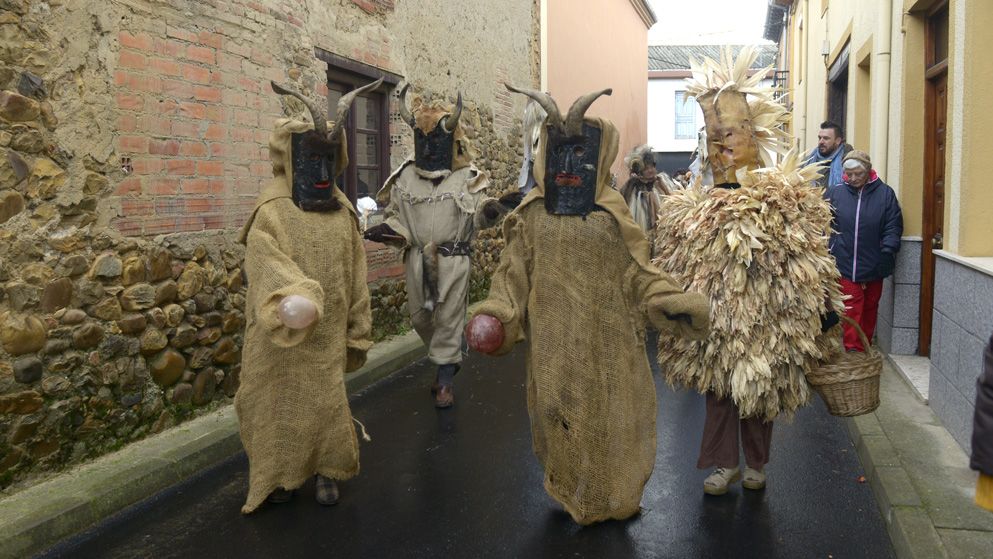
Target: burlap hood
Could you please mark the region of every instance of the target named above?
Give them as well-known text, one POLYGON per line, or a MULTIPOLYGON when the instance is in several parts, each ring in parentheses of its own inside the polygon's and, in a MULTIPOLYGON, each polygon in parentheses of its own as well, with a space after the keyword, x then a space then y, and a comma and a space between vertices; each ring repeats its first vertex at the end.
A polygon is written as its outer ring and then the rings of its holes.
MULTIPOLYGON (((611 179, 610 169, 617 156, 619 145, 619 134, 616 128, 610 121, 600 118, 586 117, 583 122, 601 130, 601 140, 598 165, 596 204, 603 208, 615 218, 626 246, 634 259, 643 268, 649 271, 658 271, 651 261, 651 248, 644 230, 634 222, 626 202, 620 194, 610 186, 611 179)), ((520 212, 528 204, 544 198, 544 182, 546 145, 548 137, 546 127, 542 125, 539 138, 539 144, 535 157, 533 172, 537 184, 524 199, 516 211, 520 212)))
MULTIPOLYGON (((314 128, 313 123, 292 119, 283 119, 276 120, 273 132, 270 137, 269 148, 273 171, 273 179, 263 188, 251 213, 243 227, 239 236, 239 242, 244 244, 259 207, 277 198, 292 198, 292 174, 291 145, 292 134, 306 132, 314 128)), ((339 176, 349 164, 345 131, 341 131, 336 160, 336 167, 333 172, 334 177, 339 176)), ((333 195, 353 216, 358 228, 358 219, 354 208, 343 192, 334 186, 333 195)), ((328 120, 328 130, 333 129, 334 123, 328 120)))

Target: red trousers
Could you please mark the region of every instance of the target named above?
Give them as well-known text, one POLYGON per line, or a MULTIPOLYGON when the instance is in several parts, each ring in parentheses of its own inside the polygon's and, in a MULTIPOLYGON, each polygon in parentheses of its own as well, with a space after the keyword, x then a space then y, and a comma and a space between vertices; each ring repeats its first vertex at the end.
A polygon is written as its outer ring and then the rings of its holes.
MULTIPOLYGON (((858 283, 842 278, 840 281, 842 293, 851 297, 845 303, 847 316, 859 324, 871 344, 877 321, 878 309, 883 287, 883 280, 858 283)), ((847 324, 843 324, 844 336, 844 345, 846 350, 865 351, 855 329, 847 324)))
POLYGON ((739 410, 730 398, 720 399, 712 392, 706 392, 706 416, 700 452, 697 465, 699 469, 718 467, 733 468, 739 465, 739 431, 744 452, 746 465, 760 471, 769 460, 773 423, 755 417, 744 419, 739 419, 739 410))

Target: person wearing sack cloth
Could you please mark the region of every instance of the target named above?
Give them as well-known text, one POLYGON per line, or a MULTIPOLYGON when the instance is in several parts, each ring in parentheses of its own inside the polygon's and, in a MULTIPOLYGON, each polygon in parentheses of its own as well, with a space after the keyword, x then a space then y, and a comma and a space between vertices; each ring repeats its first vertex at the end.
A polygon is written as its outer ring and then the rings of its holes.
POLYGON ((645 349, 645 325, 648 320, 658 329, 694 339, 704 338, 708 330, 707 298, 685 291, 650 263, 650 247, 643 230, 633 221, 623 197, 610 186, 610 167, 617 155, 619 132, 609 121, 582 116, 594 100, 610 89, 587 94, 574 102, 565 120, 549 94, 507 86, 509 90, 525 94, 539 102, 548 114, 541 129, 534 169, 536 184, 517 209, 504 218, 505 245, 486 300, 479 304, 466 332, 470 348, 493 355, 507 354, 517 342, 528 340, 527 397, 534 451, 544 470, 544 488, 580 525, 637 515, 644 486, 653 471, 656 453, 656 393, 645 349), (476 335, 480 324, 492 324, 492 337, 476 335))
POLYGON ((663 199, 659 216, 655 263, 687 288, 705 292, 710 298, 711 332, 706 340, 696 342, 660 335, 659 360, 671 385, 682 385, 706 394, 705 417, 697 469, 714 469, 703 481, 704 493, 721 496, 740 478, 746 490, 764 489, 775 418, 790 415, 810 401, 811 393, 805 375, 822 361, 841 354, 840 337, 829 331, 841 303, 837 270, 826 246, 832 211, 814 182, 822 168, 814 165, 802 166, 798 153, 790 151, 779 165, 773 165, 770 153, 786 153, 784 125, 790 115, 773 97, 773 89, 762 86, 763 71, 748 74, 758 54, 750 48, 741 50, 737 63, 726 49, 720 61, 693 62, 693 76, 686 88, 704 111, 707 144, 704 149, 715 186, 679 190, 663 199), (746 467, 743 473, 738 469, 742 449, 746 467))
POLYGON ((399 110, 402 118, 414 131, 414 157, 406 161, 389 177, 377 195, 377 203, 385 209, 385 222, 366 230, 365 239, 403 247, 406 273, 407 304, 413 327, 427 346, 429 360, 438 366, 433 391, 437 408, 448 408, 454 404, 453 383, 462 359, 462 338, 468 299, 471 266, 470 241, 475 230, 493 226, 509 207, 519 202, 521 195, 518 190, 497 200, 486 195, 488 176, 472 165, 470 147, 461 123, 462 98, 460 93, 455 107, 421 103, 412 110, 407 106, 407 85, 401 90, 399 110))
MULTIPOLYGON (((843 167, 845 171, 842 183, 829 187, 824 195, 833 208, 834 220, 829 249, 836 260, 841 279, 842 292, 850 297, 845 302, 846 314, 860 325, 870 343, 874 334, 884 279, 894 272, 897 253, 900 248, 903 225, 902 215, 895 191, 881 180, 872 168, 869 155, 863 151, 853 150, 844 157, 843 167)), ((847 351, 865 351, 854 327, 844 324, 844 346, 847 351)))
POLYGON ((970 465, 972 469, 979 471, 975 500, 978 505, 993 512, 993 337, 992 335, 984 351, 984 369, 977 382, 977 390, 971 446, 972 452, 970 465))
POLYGON ((364 245, 355 211, 345 196, 332 181, 349 164, 343 127, 351 101, 361 92, 379 87, 381 80, 348 93, 339 101, 335 123, 327 122, 318 105, 297 92, 272 83, 275 92, 297 97, 308 107, 314 123, 280 118, 269 140, 274 180, 263 189, 239 239, 246 245, 245 268, 247 279, 246 315, 247 320, 239 388, 234 401, 241 437, 249 462, 249 490, 241 513, 251 513, 267 499, 274 503, 289 501, 294 490, 316 474, 316 501, 327 506, 338 501, 337 481, 352 478, 359 470, 357 438, 344 383, 344 374, 360 369, 372 344, 370 299, 368 290, 364 245))

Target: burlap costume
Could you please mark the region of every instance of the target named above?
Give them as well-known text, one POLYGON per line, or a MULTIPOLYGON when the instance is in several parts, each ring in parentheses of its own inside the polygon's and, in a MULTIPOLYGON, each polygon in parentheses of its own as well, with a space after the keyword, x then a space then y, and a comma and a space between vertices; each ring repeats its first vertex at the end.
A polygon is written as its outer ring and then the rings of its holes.
POLYGON ((776 126, 785 119, 785 111, 773 102, 769 91, 758 86, 763 72, 745 77, 755 55, 746 49, 735 63, 726 52, 722 63, 707 60, 704 66, 695 66, 695 79, 686 89, 699 99, 706 115, 737 109, 745 110, 744 116, 725 121, 708 116, 708 150, 713 166, 715 183, 731 183, 728 188, 703 188, 700 184, 664 198, 659 216, 655 263, 689 289, 709 294, 711 304, 711 334, 706 340, 693 342, 662 335, 659 345, 659 361, 664 364, 669 384, 679 384, 734 400, 741 417, 760 417, 769 422, 780 413, 790 414, 809 401, 810 393, 803 373, 840 349, 836 329, 822 335, 820 317, 828 312, 828 301, 836 309, 842 309, 837 270, 827 248, 832 213, 820 190, 809 187, 820 168, 802 167, 793 152, 779 166, 760 168, 769 151, 781 149, 782 132, 776 126), (731 149, 735 155, 751 154, 743 160, 720 157, 731 149), (730 129, 736 130, 734 142, 724 143, 730 129))
MULTIPOLYGON (((455 130, 455 152, 451 171, 424 172, 410 159, 401 165, 387 180, 377 196, 377 202, 385 208, 385 223, 405 239, 404 253, 407 299, 412 325, 429 349, 428 356, 433 363, 440 365, 462 362, 461 341, 465 323, 471 264, 469 255, 440 256, 433 260, 437 265, 437 293, 435 298, 425 280, 425 248, 449 242, 468 242, 476 229, 494 225, 481 210, 492 199, 485 194, 488 183, 487 175, 472 166, 468 143, 459 125, 455 130)), ((417 126, 423 130, 432 130, 449 111, 437 107, 426 107, 415 110, 417 126)))
POLYGON ((655 390, 644 346, 646 319, 664 331, 680 331, 682 326, 665 318, 663 308, 676 299, 699 304, 706 316, 704 298, 693 299, 649 263, 649 245, 643 231, 632 221, 622 196, 610 187, 609 169, 617 153, 618 133, 612 124, 604 120, 587 118, 585 122, 601 130, 596 203, 602 209, 585 216, 551 214, 543 206, 547 133, 543 129, 534 169, 537 184, 517 209, 506 217, 503 227, 506 244, 488 296, 475 313, 494 316, 502 322, 506 338, 497 355, 508 352, 517 342, 529 339, 527 393, 534 451, 545 470, 544 487, 581 525, 636 515, 643 489, 653 470, 656 447, 655 429, 656 403, 655 390))
MULTIPOLYGON (((345 196, 335 188, 335 196, 344 208, 330 212, 304 212, 291 201, 290 135, 314 128, 311 124, 294 120, 279 120, 270 141, 274 180, 262 191, 256 206, 240 237, 246 245, 245 267, 248 281, 246 308, 247 320, 240 385, 235 400, 241 436, 250 464, 249 493, 241 512, 252 513, 275 488, 294 489, 316 474, 339 480, 351 478, 359 471, 357 439, 344 385, 344 374, 362 367, 371 344, 371 320, 364 247, 354 210, 345 196), (287 295, 301 295, 317 303, 318 319, 307 329, 295 330, 284 327, 277 314, 278 303, 287 295)), ((343 140, 335 172, 348 165, 343 140)))

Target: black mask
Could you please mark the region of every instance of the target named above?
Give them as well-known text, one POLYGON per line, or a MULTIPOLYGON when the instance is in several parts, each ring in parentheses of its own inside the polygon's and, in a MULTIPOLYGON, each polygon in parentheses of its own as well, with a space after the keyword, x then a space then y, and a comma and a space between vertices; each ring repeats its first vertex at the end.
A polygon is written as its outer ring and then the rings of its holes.
POLYGON ((595 202, 597 186, 598 163, 601 138, 601 129, 583 123, 581 136, 567 137, 557 126, 546 127, 547 133, 544 186, 546 211, 558 215, 586 215, 595 210, 596 206, 595 202))
POLYGON ((334 197, 333 171, 335 167, 337 144, 331 143, 316 132, 311 131, 303 133, 293 133, 291 140, 292 176, 292 198, 296 206, 305 211, 332 211, 340 208, 340 203, 334 197))
POLYGON ((426 134, 418 128, 414 127, 415 159, 416 168, 426 171, 451 170, 453 158, 454 134, 446 131, 443 126, 447 116, 442 118, 432 131, 426 134))

